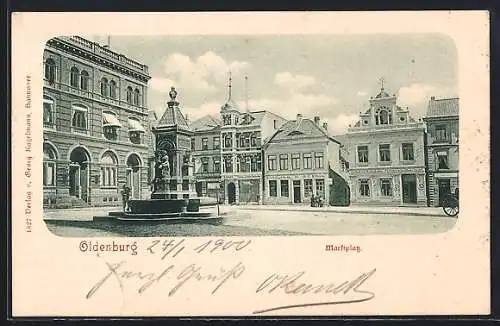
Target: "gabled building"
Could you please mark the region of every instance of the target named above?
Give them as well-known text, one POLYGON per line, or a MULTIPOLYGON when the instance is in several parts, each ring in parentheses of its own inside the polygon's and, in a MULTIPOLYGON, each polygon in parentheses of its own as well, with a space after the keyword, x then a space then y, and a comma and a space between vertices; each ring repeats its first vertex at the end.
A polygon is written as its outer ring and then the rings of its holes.
POLYGON ((148 67, 102 45, 77 36, 62 36, 50 39, 47 43, 43 55, 44 74, 43 79, 43 195, 44 207, 73 207, 111 205, 120 205, 121 197, 120 190, 125 185, 131 187, 131 198, 144 198, 149 190, 148 163, 152 155, 152 141, 147 96, 147 85, 150 78, 148 67))
POLYGON ((429 200, 431 206, 441 206, 443 197, 449 193, 453 193, 458 186, 459 174, 459 98, 454 98, 438 99, 431 97, 424 120, 427 127, 427 144, 426 148, 427 154, 428 186, 429 200))
POLYGON ((262 203, 263 180, 262 175, 262 144, 287 120, 267 110, 241 110, 233 100, 231 94, 231 77, 229 83, 229 93, 227 101, 220 107, 220 119, 206 116, 192 122, 191 126, 195 133, 192 143, 195 149, 194 154, 198 162, 195 166, 195 175, 197 183, 197 191, 199 196, 205 195, 212 196, 216 191, 215 180, 219 178, 221 191, 221 195, 224 199, 225 203, 234 204, 262 203))
POLYGON ((423 122, 416 121, 411 117, 408 109, 404 109, 396 105, 397 97, 386 92, 382 86, 379 93, 369 101, 370 107, 360 114, 360 120, 353 126, 349 128, 346 137, 346 144, 348 156, 351 196, 351 203, 358 204, 392 205, 396 206, 403 205, 427 205, 424 141, 425 129, 423 122))
POLYGON ((311 196, 320 196, 327 204, 347 206, 349 202, 349 191, 346 179, 347 175, 342 161, 340 148, 342 144, 329 135, 327 123, 320 126, 320 118, 316 117, 312 120, 304 118, 299 113, 296 120, 289 121, 279 128, 264 146, 265 161, 264 172, 264 204, 311 204, 311 196))

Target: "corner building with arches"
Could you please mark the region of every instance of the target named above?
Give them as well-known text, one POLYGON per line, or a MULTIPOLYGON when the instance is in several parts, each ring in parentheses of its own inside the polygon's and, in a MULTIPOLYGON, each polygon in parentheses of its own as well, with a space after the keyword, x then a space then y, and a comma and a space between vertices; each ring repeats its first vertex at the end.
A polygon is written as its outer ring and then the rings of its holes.
POLYGON ((121 206, 121 191, 126 184, 131 190, 131 198, 145 198, 149 196, 149 183, 152 176, 151 164, 153 159, 153 138, 151 132, 152 114, 147 108, 147 84, 150 78, 147 66, 137 62, 96 43, 77 36, 51 38, 47 43, 43 55, 43 173, 44 207, 57 208, 96 206, 121 206))

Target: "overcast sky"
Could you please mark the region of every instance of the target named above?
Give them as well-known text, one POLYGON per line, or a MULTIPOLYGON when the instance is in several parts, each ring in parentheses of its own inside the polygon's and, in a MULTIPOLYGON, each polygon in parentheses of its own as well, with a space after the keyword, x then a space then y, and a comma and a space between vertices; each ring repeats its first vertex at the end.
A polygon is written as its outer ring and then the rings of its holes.
MULTIPOLYGON (((250 110, 266 109, 293 120, 298 112, 311 119, 315 114, 327 121, 334 134, 343 134, 347 126, 355 122, 360 112, 366 110, 370 96, 375 96, 380 89, 380 78, 384 77, 386 91, 397 94, 399 105, 410 108, 411 115, 418 119, 424 115, 428 99, 432 96, 440 97, 458 97, 457 72, 457 53, 452 40, 440 34, 413 35, 403 34, 386 35, 270 36, 110 36, 111 49, 149 66, 149 71, 152 77, 149 83, 148 106, 162 115, 171 85, 176 87, 181 105, 191 121, 206 114, 218 114, 220 107, 227 99, 228 71, 233 71, 233 99, 245 111, 245 88, 244 75, 248 76, 248 102, 250 110)), ((102 43, 106 42, 107 37, 95 36, 93 40, 102 43)))

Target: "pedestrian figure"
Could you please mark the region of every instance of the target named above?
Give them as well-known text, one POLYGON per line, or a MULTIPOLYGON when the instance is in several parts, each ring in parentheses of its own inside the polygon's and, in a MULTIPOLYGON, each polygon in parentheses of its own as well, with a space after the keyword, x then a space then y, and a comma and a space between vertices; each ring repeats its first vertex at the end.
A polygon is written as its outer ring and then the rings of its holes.
POLYGON ((126 211, 128 207, 128 203, 130 196, 131 188, 126 185, 124 185, 122 191, 121 190, 122 197, 122 201, 123 209, 124 213, 126 211))

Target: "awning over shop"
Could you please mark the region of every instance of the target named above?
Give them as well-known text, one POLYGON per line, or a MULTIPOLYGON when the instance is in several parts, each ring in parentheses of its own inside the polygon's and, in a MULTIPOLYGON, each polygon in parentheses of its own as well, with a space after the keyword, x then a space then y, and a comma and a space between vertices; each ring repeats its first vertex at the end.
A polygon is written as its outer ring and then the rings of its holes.
POLYGON ((103 126, 106 127, 116 127, 121 128, 122 126, 118 120, 118 119, 114 114, 108 113, 103 112, 103 126))
POLYGON ((146 131, 139 121, 134 119, 130 119, 129 117, 128 121, 129 127, 129 131, 132 132, 136 132, 145 133, 146 131))

